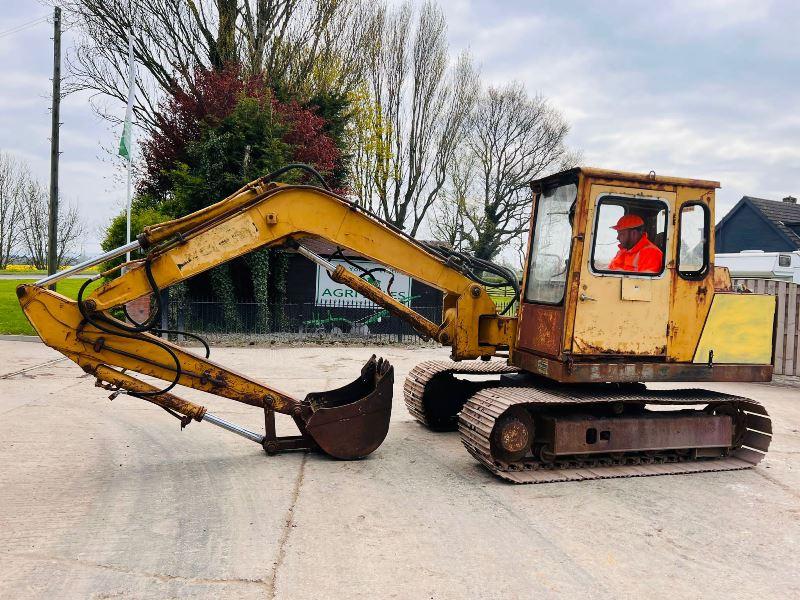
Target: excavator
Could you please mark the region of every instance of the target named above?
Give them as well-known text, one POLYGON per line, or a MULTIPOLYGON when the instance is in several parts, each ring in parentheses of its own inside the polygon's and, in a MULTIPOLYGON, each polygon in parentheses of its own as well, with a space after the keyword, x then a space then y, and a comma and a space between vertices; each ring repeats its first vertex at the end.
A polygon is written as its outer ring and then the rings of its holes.
POLYGON ((527 259, 521 284, 511 270, 460 252, 416 240, 363 207, 331 191, 318 173, 305 165, 291 165, 249 183, 225 199, 186 216, 145 228, 133 242, 16 290, 23 311, 43 341, 79 365, 114 397, 123 394, 153 403, 180 419, 182 428, 192 421, 208 422, 260 444, 269 456, 287 450, 315 450, 343 460, 364 458, 379 447, 389 430, 394 374, 391 364, 373 356, 350 385, 298 398, 211 361, 207 344, 204 356, 159 337, 160 290, 260 248, 290 248, 327 270, 334 281, 344 284, 413 326, 420 335, 451 349, 450 361, 425 361, 410 372, 404 384, 405 403, 412 416, 432 431, 458 431, 466 450, 490 472, 512 483, 535 483, 744 469, 756 465, 768 451, 772 430, 768 412, 756 400, 706 389, 670 386, 646 387, 649 382, 770 382, 776 303, 774 296, 734 291, 728 271, 714 267, 714 195, 719 182, 575 167, 533 182, 527 259), (323 239, 443 291, 441 322, 430 321, 370 282, 370 273, 347 269, 307 249, 309 239, 323 239), (175 394, 180 385, 250 405, 264 412, 264 434, 242 428, 175 394), (660 264, 644 272, 612 268, 623 216, 659 251, 660 264), (48 288, 59 279, 138 249, 145 257, 125 264, 124 272, 111 280, 114 269, 88 279, 74 301, 48 288), (501 314, 488 292, 495 285, 510 285, 516 290, 515 315, 501 314), (149 294, 156 305, 144 323, 121 316, 126 304, 149 294), (299 429, 297 435, 277 436, 274 413, 288 414, 299 429), (301 169, 312 183, 284 184, 278 177, 293 168, 301 169), (107 281, 87 294, 88 283, 104 275, 107 281))

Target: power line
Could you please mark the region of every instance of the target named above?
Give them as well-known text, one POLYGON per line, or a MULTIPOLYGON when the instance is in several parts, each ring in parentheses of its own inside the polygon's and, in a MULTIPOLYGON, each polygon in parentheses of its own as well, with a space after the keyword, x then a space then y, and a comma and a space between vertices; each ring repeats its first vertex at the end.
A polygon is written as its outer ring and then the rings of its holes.
POLYGON ((43 16, 38 18, 21 24, 1 32, 0 33, 0 38, 2 38, 22 31, 44 22, 48 21, 49 17, 47 16, 43 16))
POLYGON ((22 24, 4 31, 0 32, 0 38, 20 32, 24 30, 32 27, 41 23, 48 21, 49 17, 45 16, 22 24))

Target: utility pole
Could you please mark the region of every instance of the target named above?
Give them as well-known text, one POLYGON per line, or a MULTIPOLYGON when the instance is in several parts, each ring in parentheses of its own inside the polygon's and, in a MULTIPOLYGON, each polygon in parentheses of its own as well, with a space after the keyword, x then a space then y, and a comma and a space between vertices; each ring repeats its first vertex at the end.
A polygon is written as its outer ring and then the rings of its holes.
MULTIPOLYGON (((60 104, 61 58, 61 11, 60 7, 54 7, 54 49, 52 91, 52 109, 50 175, 49 219, 48 236, 48 275, 54 274, 58 269, 58 245, 57 241, 58 217, 58 174, 59 152, 60 104)), ((55 291, 55 283, 50 287, 55 291)))

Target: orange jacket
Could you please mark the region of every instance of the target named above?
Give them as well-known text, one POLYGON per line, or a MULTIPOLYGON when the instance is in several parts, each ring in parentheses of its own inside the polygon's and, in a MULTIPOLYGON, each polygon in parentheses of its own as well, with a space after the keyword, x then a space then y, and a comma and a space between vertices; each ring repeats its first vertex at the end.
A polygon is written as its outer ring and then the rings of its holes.
POLYGON ((639 273, 656 273, 660 272, 662 267, 663 255, 662 251, 649 240, 644 233, 642 237, 632 248, 628 250, 620 246, 618 252, 609 265, 607 270, 621 271, 639 273))

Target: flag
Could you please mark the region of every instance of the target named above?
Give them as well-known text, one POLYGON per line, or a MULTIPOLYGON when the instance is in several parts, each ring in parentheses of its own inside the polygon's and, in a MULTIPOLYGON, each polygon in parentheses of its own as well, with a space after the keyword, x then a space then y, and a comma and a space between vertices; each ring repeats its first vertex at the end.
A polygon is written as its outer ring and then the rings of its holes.
POLYGON ((136 77, 133 47, 133 39, 132 34, 129 30, 128 39, 129 85, 126 114, 122 136, 120 140, 118 153, 130 162, 131 158, 131 132, 133 112, 133 107, 135 95, 135 81, 136 77))

